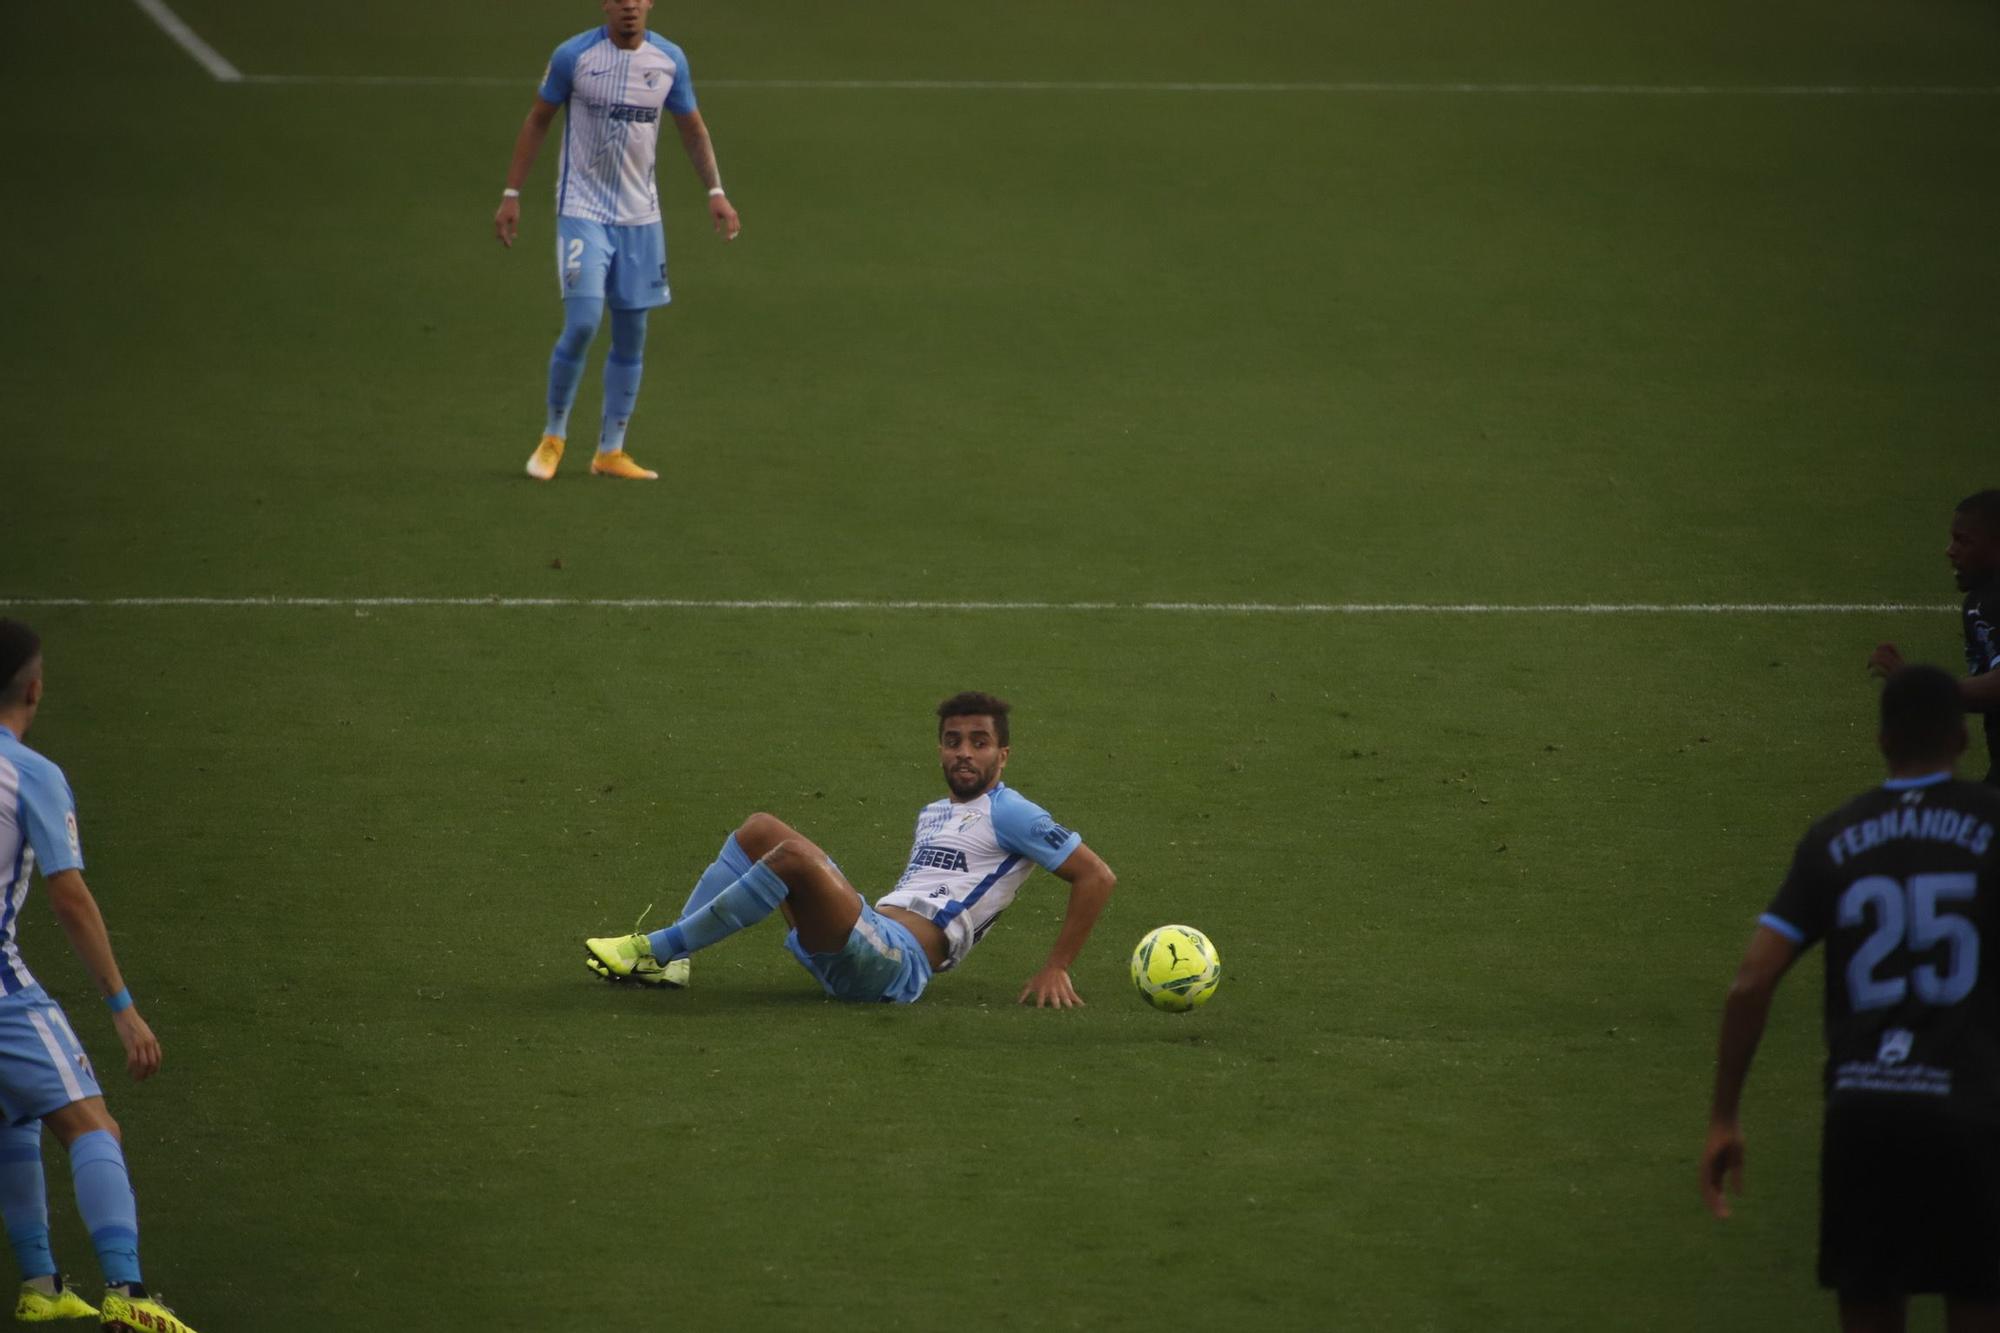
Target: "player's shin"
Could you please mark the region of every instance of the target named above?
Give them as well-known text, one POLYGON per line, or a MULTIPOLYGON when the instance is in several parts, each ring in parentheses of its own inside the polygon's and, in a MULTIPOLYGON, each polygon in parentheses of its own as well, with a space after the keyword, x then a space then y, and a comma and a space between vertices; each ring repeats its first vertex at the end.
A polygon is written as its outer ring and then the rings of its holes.
POLYGON ((548 414, 544 434, 567 438, 569 417, 576 398, 589 346, 602 319, 603 305, 601 300, 579 297, 565 301, 565 326, 552 351, 548 379, 548 414))
POLYGON ((599 452, 615 452, 623 449, 626 432, 634 411, 643 375, 643 354, 646 338, 648 310, 642 309, 614 309, 611 313, 611 346, 604 369, 603 386, 604 410, 599 452))
POLYGON ((762 861, 752 864, 744 874, 714 896, 706 906, 690 912, 673 925, 648 936, 653 955, 662 960, 683 956, 708 946, 769 916, 788 893, 784 882, 762 861))
POLYGON ((136 1205, 126 1164, 118 1141, 107 1131, 95 1130, 78 1137, 68 1148, 79 1214, 91 1236, 108 1287, 142 1283, 138 1253, 138 1225, 136 1205))
MULTIPOLYGON (((753 864, 732 833, 724 842, 716 860, 703 871, 685 903, 679 916, 686 918, 708 906, 716 897, 750 870, 753 864)), ((659 951, 661 931, 652 936, 656 958, 663 962, 675 956, 659 951)))
POLYGON ((4 1219, 7 1236, 24 1280, 50 1276, 58 1272, 49 1245, 49 1222, 41 1147, 41 1123, 37 1121, 23 1125, 0 1127, 0 1219, 4 1219))
POLYGON ((614 349, 604 365, 602 431, 598 448, 602 454, 623 450, 630 419, 635 409, 643 375, 643 363, 639 360, 622 360, 614 349))

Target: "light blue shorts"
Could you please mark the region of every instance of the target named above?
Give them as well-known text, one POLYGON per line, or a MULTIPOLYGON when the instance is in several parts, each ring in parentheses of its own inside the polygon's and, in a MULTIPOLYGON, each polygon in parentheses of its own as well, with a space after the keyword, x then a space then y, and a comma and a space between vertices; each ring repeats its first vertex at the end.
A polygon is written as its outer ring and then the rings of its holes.
POLYGON ((784 946, 819 980, 828 995, 842 1001, 912 1003, 921 996, 933 972, 920 943, 906 925, 880 914, 864 901, 861 914, 842 949, 826 953, 810 953, 802 948, 796 930, 787 933, 784 946))
POLYGON ((89 1060, 60 1008, 38 984, 0 998, 0 1118, 15 1125, 38 1119, 74 1102, 103 1095, 89 1060))
POLYGON ((574 296, 602 299, 613 309, 648 309, 668 304, 672 298, 668 287, 664 229, 659 222, 634 226, 617 226, 563 216, 558 218, 557 239, 558 277, 564 299, 574 296))

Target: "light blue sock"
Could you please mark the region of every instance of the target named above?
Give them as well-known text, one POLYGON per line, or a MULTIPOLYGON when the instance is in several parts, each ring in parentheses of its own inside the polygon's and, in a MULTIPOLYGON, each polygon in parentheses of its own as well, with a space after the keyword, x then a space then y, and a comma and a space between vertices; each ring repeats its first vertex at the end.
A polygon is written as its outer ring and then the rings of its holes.
POLYGON ((42 1123, 35 1121, 25 1125, 0 1127, 0 1218, 4 1218, 7 1236, 24 1280, 55 1275, 57 1270, 49 1244, 49 1224, 41 1144, 42 1123))
POLYGON ((613 310, 612 315, 612 345, 605 364, 603 379, 603 418, 599 452, 612 452, 622 449, 643 378, 643 351, 645 342, 647 310, 613 310))
MULTIPOLYGON (((716 860, 703 871, 685 903, 680 916, 685 918, 704 908, 723 891, 749 871, 753 864, 732 833, 724 842, 716 860)), ((658 949, 664 945, 665 929, 649 935, 655 950, 655 956, 665 961, 679 955, 658 953, 658 949)))
POLYGON ((714 943, 769 916, 788 893, 783 881, 760 860, 732 883, 714 895, 710 902, 668 927, 649 936, 650 946, 656 958, 665 959, 684 956, 714 943))
POLYGON ((578 390, 589 346, 601 322, 604 306, 599 298, 578 297, 565 300, 565 326, 555 345, 550 361, 547 398, 548 412, 545 434, 566 438, 569 418, 578 390))
POLYGON ((68 1148, 79 1213, 91 1236, 107 1286, 142 1283, 138 1253, 138 1224, 136 1202, 123 1154, 117 1140, 107 1131, 99 1130, 80 1135, 68 1148))

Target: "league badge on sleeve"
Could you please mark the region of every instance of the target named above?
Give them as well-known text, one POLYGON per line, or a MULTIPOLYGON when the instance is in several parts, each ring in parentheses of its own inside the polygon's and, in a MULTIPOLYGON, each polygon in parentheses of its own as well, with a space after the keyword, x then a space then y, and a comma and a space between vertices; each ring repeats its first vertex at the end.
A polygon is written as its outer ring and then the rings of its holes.
POLYGON ((70 850, 73 856, 81 858, 80 838, 77 820, 74 811, 65 813, 65 823, 66 833, 70 850))

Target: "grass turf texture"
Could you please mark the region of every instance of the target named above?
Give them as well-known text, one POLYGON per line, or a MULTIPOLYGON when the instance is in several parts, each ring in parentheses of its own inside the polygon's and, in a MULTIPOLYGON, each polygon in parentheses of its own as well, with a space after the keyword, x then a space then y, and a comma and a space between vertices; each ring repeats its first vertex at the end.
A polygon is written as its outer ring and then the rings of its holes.
MULTIPOLYGON (((31 907, 23 947, 83 1027, 133 1147, 149 1270, 206 1333, 272 1328, 276 1309, 336 1327, 516 1328, 625 1326, 631 1301, 687 1327, 1152 1328, 1167 1285, 1225 1326, 1756 1328, 1825 1321, 1811 1281, 1817 961, 1788 983, 1748 1103, 1754 1194, 1728 1229, 1699 1215, 1692 1189, 1719 988, 1799 829, 1872 775, 1860 657, 1878 636, 1953 661, 1951 617, 1628 619, 41 609, 54 687, 34 740, 70 769, 97 884, 169 1070, 136 1091, 51 921, 31 907), (896 874, 915 806, 936 794, 927 709, 963 685, 1018 699, 1016 782, 1086 833, 1124 881, 1076 976, 1090 1008, 1057 1016, 1011 1006, 1056 928, 1062 893, 1042 877, 968 965, 910 1011, 827 1006, 766 930, 702 958, 686 994, 613 992, 583 972, 577 940, 670 912, 729 826, 759 806, 795 819, 872 889, 896 874), (1169 919, 1209 931, 1228 965, 1215 1002, 1185 1020, 1144 1010, 1123 978, 1130 943, 1169 919)), ((359 4, 316 13, 185 0, 180 13, 248 72, 520 74, 520 88, 218 87, 133 11, 0 10, 0 69, 23 96, 64 102, 20 139, 0 244, 20 256, 0 330, 0 396, 15 408, 1 596, 240 594, 1528 601, 1949 600, 1938 552, 1950 501, 1993 478, 1993 99, 703 91, 746 236, 713 244, 683 163, 662 153, 677 307, 656 319, 632 451, 669 478, 655 488, 520 481, 555 326, 544 154, 512 255, 486 235, 501 166, 547 48, 592 20, 589 5, 359 4), (120 80, 120 98, 75 103, 42 51, 90 49, 120 80)), ((1991 81, 1993 15, 1970 6, 1678 11, 1638 30, 1586 6, 1468 7, 1123 6, 842 12, 773 3, 657 16, 704 76, 1966 84, 1991 81)), ((58 1167, 58 1255, 90 1270, 58 1167)), ((596 361, 577 414, 577 455, 594 436, 596 361)))

